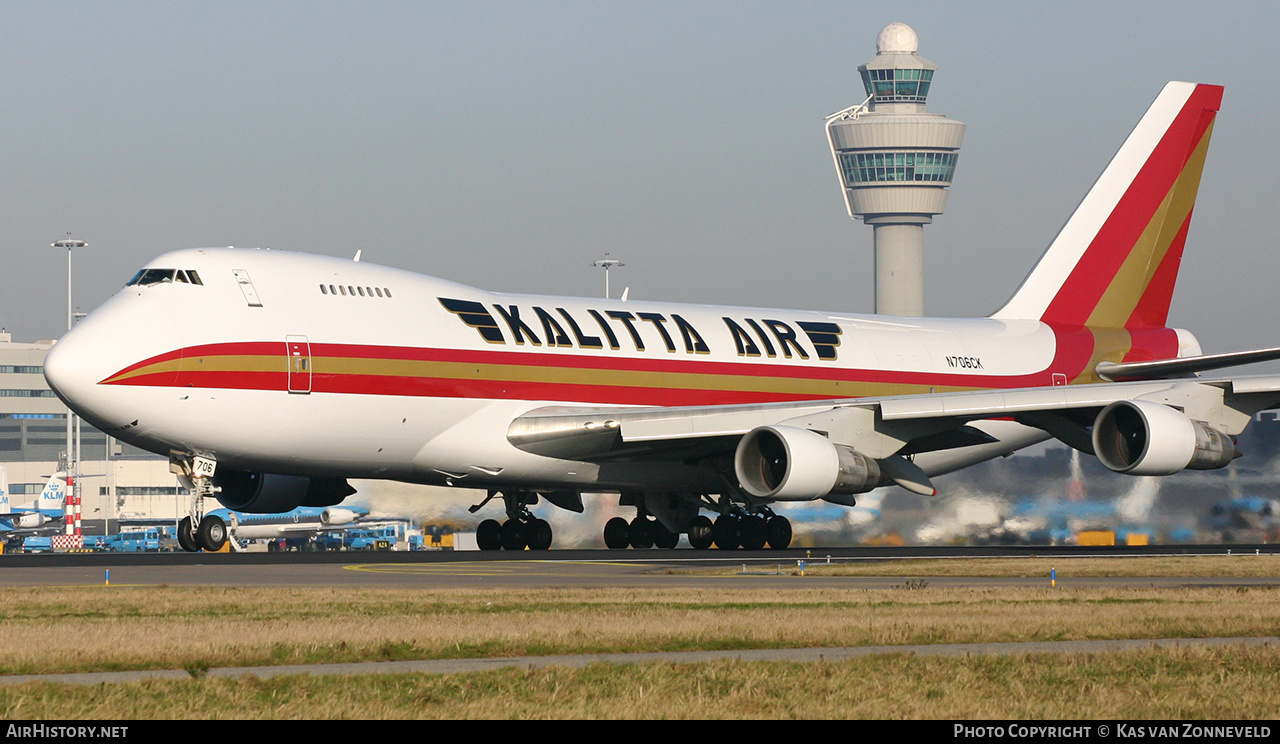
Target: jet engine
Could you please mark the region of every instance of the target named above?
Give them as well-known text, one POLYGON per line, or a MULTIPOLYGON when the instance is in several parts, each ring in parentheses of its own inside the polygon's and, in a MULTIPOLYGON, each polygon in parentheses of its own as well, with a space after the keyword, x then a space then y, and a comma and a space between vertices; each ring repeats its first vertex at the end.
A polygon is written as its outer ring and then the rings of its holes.
POLYGON ((335 508, 328 508, 321 512, 320 519, 321 523, 328 525, 335 525, 348 524, 357 520, 361 514, 349 509, 335 508))
POLYGON ((26 513, 14 518, 12 522, 14 529, 25 529, 41 527, 53 521, 44 515, 39 513, 26 513))
POLYGON ((1208 470, 1224 467, 1239 454, 1228 435, 1203 423, 1190 420, 1184 413, 1162 404, 1139 400, 1123 400, 1111 403, 1098 414, 1093 427, 1092 440, 1096 455, 1105 466, 1113 471, 1133 475, 1167 475, 1186 469, 1208 470))
POLYGON ((742 488, 752 496, 777 500, 812 500, 831 494, 853 494, 866 492, 876 487, 881 481, 881 473, 877 462, 846 446, 833 443, 824 436, 803 428, 780 425, 759 427, 746 434, 739 442, 734 459, 735 474, 742 488))
POLYGON ((343 478, 318 478, 240 471, 219 467, 213 478, 213 485, 222 489, 216 496, 219 502, 228 509, 249 513, 283 513, 301 506, 324 507, 336 505, 355 491, 343 478))

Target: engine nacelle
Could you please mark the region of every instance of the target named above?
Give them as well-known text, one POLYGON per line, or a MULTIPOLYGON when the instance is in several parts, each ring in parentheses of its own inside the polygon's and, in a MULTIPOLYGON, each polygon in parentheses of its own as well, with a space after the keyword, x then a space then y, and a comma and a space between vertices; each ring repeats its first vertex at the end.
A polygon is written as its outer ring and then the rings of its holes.
POLYGON ((249 513, 281 513, 290 511, 301 506, 324 507, 336 505, 355 491, 343 478, 318 478, 239 471, 226 468, 218 468, 213 478, 213 484, 222 490, 215 495, 219 502, 228 509, 249 513))
POLYGON ((357 520, 361 514, 349 509, 337 508, 328 508, 321 512, 320 521, 326 525, 338 525, 351 523, 357 520))
POLYGON ((876 487, 882 478, 877 462, 846 446, 835 444, 822 435, 802 428, 781 425, 755 428, 741 439, 735 453, 734 468, 740 486, 752 496, 777 500, 812 500, 831 494, 853 494, 866 492, 876 487))
POLYGON ((1098 414, 1093 427, 1092 440, 1096 455, 1105 466, 1113 471, 1133 475, 1167 475, 1186 469, 1208 470, 1224 467, 1238 455, 1230 436, 1205 424, 1191 420, 1181 412, 1162 404, 1139 400, 1123 400, 1111 403, 1098 414))
POLYGON ((52 521, 44 515, 39 513, 26 513, 14 518, 12 522, 15 529, 24 529, 41 527, 52 521))

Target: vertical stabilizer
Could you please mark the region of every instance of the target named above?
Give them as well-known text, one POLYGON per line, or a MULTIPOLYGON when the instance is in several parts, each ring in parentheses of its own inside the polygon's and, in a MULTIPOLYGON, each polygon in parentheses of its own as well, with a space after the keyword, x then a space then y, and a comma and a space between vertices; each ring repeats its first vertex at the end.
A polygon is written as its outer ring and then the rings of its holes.
POLYGON ((1002 319, 1038 319, 1055 325, 1124 328, 1164 327, 1215 117, 1224 89, 1220 86, 1173 82, 1167 84, 1013 297, 994 317, 1002 319))
POLYGON ((43 490, 36 505, 37 510, 44 511, 61 511, 65 504, 65 473, 60 471, 52 475, 43 490))

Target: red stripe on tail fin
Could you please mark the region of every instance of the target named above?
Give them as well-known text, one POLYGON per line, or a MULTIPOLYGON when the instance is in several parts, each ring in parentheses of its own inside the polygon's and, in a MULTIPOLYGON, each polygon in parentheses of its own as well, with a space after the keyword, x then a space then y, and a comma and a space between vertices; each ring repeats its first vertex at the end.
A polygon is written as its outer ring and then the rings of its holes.
POLYGON ((1055 325, 1124 328, 1164 326, 1215 116, 1221 102, 1222 86, 1168 83, 1011 300, 992 317, 1038 319, 1055 325))

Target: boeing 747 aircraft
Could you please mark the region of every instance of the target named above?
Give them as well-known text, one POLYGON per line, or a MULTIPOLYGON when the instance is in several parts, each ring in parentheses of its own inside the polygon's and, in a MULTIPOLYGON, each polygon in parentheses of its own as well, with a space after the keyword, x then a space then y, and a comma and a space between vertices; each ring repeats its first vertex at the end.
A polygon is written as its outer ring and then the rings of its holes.
POLYGON ((792 531, 771 505, 817 499, 852 507, 858 494, 892 484, 923 494, 935 494, 934 477, 1055 437, 1118 472, 1138 477, 1223 467, 1238 455, 1233 440, 1256 411, 1280 405, 1280 377, 1200 377, 1207 370, 1280 357, 1280 348, 1204 356, 1193 334, 1165 323, 1222 87, 1173 82, 1167 85, 1013 297, 989 318, 925 319, 790 310, 501 294, 392 268, 316 255, 236 248, 181 249, 158 257, 58 342, 45 360, 47 382, 74 411, 110 435, 164 455, 194 492, 183 546, 217 549, 227 526, 201 506, 210 495, 232 510, 269 513, 337 504, 352 491, 347 478, 376 478, 478 489, 479 508, 506 513, 479 525, 477 540, 482 549, 547 549, 552 528, 528 509, 540 500, 581 513, 584 493, 614 493, 636 518, 611 520, 603 536, 610 547, 674 546, 683 533, 693 547, 786 547, 792 531))

